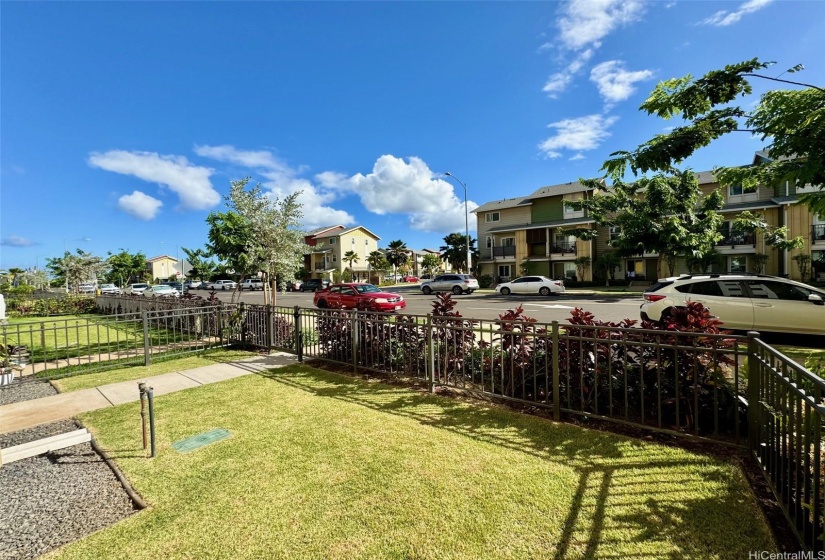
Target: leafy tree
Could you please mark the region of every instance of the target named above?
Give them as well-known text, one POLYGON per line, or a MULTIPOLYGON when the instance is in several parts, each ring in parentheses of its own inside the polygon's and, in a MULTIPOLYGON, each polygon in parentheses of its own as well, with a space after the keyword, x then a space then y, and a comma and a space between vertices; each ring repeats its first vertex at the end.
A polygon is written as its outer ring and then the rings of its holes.
POLYGON ((442 262, 439 256, 435 254, 429 253, 422 256, 422 268, 426 273, 431 274, 438 269, 442 262))
POLYGON ((703 273, 707 272, 715 265, 719 265, 722 261, 722 255, 717 249, 712 249, 712 250, 701 255, 693 256, 688 256, 686 259, 686 264, 689 272, 694 273, 703 273))
POLYGON ((393 273, 397 275, 397 267, 405 264, 409 257, 408 253, 409 249, 403 241, 399 240, 394 240, 388 244, 388 250, 386 254, 386 259, 393 267, 393 273))
MULTIPOLYGON (((718 168, 713 171, 722 185, 741 185, 745 188, 752 188, 759 184, 772 186, 788 181, 792 184, 811 184, 819 187, 819 192, 805 194, 799 199, 817 213, 825 212, 825 192, 821 191, 825 183, 825 89, 818 86, 756 74, 774 63, 753 59, 709 72, 696 80, 690 75, 661 82, 641 106, 641 110, 665 119, 680 117, 686 122, 665 134, 658 135, 631 151, 616 151, 603 167, 607 174, 617 179, 623 176, 628 166, 634 174, 652 171, 668 171, 694 153, 714 140, 732 132, 747 132, 770 140, 769 151, 771 161, 750 167, 718 168), (738 97, 749 95, 753 91, 749 82, 753 78, 793 85, 799 89, 767 91, 753 110, 730 104, 738 97)), ((801 64, 786 71, 792 74, 803 69, 801 64)))
POLYGON ((147 274, 147 263, 145 255, 141 252, 132 254, 122 248, 119 253, 114 254, 110 252, 106 261, 110 269, 106 275, 107 282, 123 285, 144 280, 147 274))
POLYGON ((208 255, 206 251, 199 249, 192 250, 182 247, 183 252, 187 255, 186 261, 190 267, 188 274, 189 277, 200 280, 208 280, 212 279, 217 265, 212 261, 207 259, 208 255))
POLYGON ((760 274, 764 272, 765 268, 770 257, 766 254, 762 253, 756 253, 750 257, 753 264, 753 272, 760 274))
POLYGON ((615 281, 615 273, 617 268, 621 266, 621 259, 616 253, 611 251, 603 254, 598 258, 595 264, 597 269, 605 273, 606 286, 609 286, 609 281, 615 281))
POLYGON ((304 242, 304 233, 299 229, 302 216, 301 204, 297 202, 300 191, 282 198, 263 195, 260 184, 249 190, 245 190, 250 178, 231 182, 230 194, 226 198, 228 211, 223 213, 211 213, 207 219, 210 226, 208 250, 243 277, 261 271, 266 274, 272 288, 273 304, 276 291, 276 279, 290 277, 302 266, 303 256, 309 249, 304 242))
POLYGON ((358 263, 360 259, 359 254, 351 250, 346 252, 342 258, 343 261, 348 263, 350 270, 352 269, 354 263, 358 263))
MULTIPOLYGON (((449 234, 443 238, 445 244, 439 248, 442 260, 448 262, 454 270, 467 272, 467 236, 458 232, 449 234)), ((478 262, 479 254, 475 245, 476 240, 470 237, 469 242, 469 248, 471 255, 471 268, 474 262, 478 262)))
POLYGON ((591 258, 588 256, 581 256, 583 257, 578 257, 573 261, 576 267, 578 277, 578 281, 583 282, 586 271, 590 268, 591 264, 591 258))
POLYGON ((81 283, 94 281, 99 276, 104 274, 108 267, 107 263, 100 257, 91 254, 77 248, 76 255, 66 251, 62 257, 52 258, 47 259, 46 266, 54 275, 60 279, 62 283, 71 285, 74 292, 77 292, 81 283))
POLYGON ((801 279, 804 281, 810 278, 810 268, 812 259, 811 255, 805 254, 797 254, 793 258, 799 270, 801 279))
POLYGON ((804 240, 801 236, 791 239, 787 238, 787 226, 772 226, 765 221, 761 214, 757 213, 755 214, 748 211, 744 211, 739 214, 734 222, 734 229, 748 233, 760 232, 763 236, 766 245, 785 251, 802 248, 804 245, 804 240))
MULTIPOLYGON (((704 198, 693 172, 672 170, 670 174, 658 173, 650 177, 643 177, 632 183, 626 183, 618 179, 610 189, 600 180, 581 180, 596 191, 595 196, 566 204, 577 210, 586 210, 598 226, 618 226, 617 233, 610 243, 620 257, 630 257, 647 253, 658 253, 660 260, 667 264, 671 277, 675 272, 675 266, 678 258, 701 257, 714 250, 716 241, 722 237, 718 231, 723 219, 717 212, 723 205, 723 198, 718 190, 704 198)), ((582 239, 594 239, 598 233, 596 229, 573 229, 568 232, 582 239)))

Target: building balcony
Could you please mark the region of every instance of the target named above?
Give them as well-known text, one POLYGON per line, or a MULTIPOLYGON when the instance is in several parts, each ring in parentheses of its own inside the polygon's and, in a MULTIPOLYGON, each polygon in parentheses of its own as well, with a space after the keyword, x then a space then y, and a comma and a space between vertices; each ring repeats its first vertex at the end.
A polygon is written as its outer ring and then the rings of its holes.
POLYGON ((755 247, 756 245, 756 236, 752 233, 749 234, 736 232, 728 232, 722 231, 724 238, 716 242, 716 246, 729 246, 733 247, 739 245, 749 245, 755 247))
POLYGON ((515 257, 516 251, 516 246, 498 246, 496 247, 492 247, 493 257, 496 258, 515 257))
POLYGON ((576 241, 559 241, 553 243, 550 248, 551 254, 560 255, 570 254, 575 255, 576 253, 576 241))

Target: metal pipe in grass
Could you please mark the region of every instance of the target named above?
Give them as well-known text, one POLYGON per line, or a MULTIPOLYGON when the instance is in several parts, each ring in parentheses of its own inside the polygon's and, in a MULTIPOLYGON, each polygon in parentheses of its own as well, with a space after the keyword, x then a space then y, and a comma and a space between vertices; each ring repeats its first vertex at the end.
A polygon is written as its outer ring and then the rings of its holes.
POLYGON ((155 421, 153 398, 153 387, 147 387, 146 392, 148 403, 149 413, 150 435, 150 442, 151 450, 150 457, 154 458, 156 455, 156 444, 155 421))

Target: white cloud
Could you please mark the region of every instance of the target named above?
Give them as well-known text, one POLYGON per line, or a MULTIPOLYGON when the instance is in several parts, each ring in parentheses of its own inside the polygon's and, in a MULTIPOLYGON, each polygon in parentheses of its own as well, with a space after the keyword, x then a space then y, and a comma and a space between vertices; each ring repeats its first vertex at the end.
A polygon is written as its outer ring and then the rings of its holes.
POLYGON ((539 148, 548 157, 553 158, 560 157, 563 149, 578 151, 592 150, 598 147, 603 140, 610 136, 608 129, 617 121, 618 117, 608 117, 598 114, 594 114, 583 117, 572 119, 566 119, 549 124, 548 128, 556 129, 557 133, 540 144, 539 148))
POLYGON ((629 71, 624 68, 624 61, 613 60, 598 64, 591 70, 590 79, 597 85, 599 92, 606 101, 614 103, 628 99, 635 90, 634 83, 647 80, 653 76, 653 72, 649 70, 629 71))
POLYGON ((27 247, 35 245, 35 242, 27 238, 15 235, 10 235, 0 240, 0 245, 4 246, 15 247, 27 247))
POLYGON ((557 23, 560 32, 559 37, 561 41, 568 49, 577 50, 590 46, 598 48, 601 44, 601 40, 617 28, 640 19, 644 11, 644 2, 637 0, 572 0, 562 7, 562 14, 557 23))
POLYGON ((557 93, 564 91, 575 76, 592 56, 594 52, 591 48, 580 53, 562 70, 551 75, 543 88, 544 92, 548 93, 551 98, 557 97, 557 93))
POLYGON ((148 221, 154 218, 162 205, 161 201, 137 190, 129 195, 124 195, 119 198, 117 206, 119 209, 139 219, 148 221))
MULTIPOLYGON (((460 190, 461 197, 457 195, 453 184, 436 177, 423 160, 416 157, 408 157, 408 162, 391 155, 382 155, 374 164, 372 172, 366 175, 356 174, 348 179, 349 188, 360 197, 362 204, 371 212, 378 214, 409 214, 411 228, 420 231, 445 232, 463 231, 465 224, 464 199, 464 188, 460 190)), ((468 200, 467 205, 468 212, 477 207, 476 203, 468 200)))
POLYGON ((88 161, 91 166, 126 175, 131 175, 148 182, 154 182, 166 186, 178 195, 181 205, 184 209, 199 210, 211 208, 220 202, 221 197, 213 187, 209 178, 214 171, 209 168, 193 165, 184 156, 162 155, 152 152, 132 152, 120 150, 112 150, 102 153, 92 152, 88 161))
POLYGON ((729 12, 726 10, 719 11, 702 21, 702 24, 718 26, 727 26, 738 22, 743 16, 760 10, 769 4, 774 0, 751 0, 742 3, 736 11, 729 12))
POLYGON ((585 159, 585 157, 582 153, 578 153, 573 156, 569 158, 569 161, 576 161, 580 160, 585 159))

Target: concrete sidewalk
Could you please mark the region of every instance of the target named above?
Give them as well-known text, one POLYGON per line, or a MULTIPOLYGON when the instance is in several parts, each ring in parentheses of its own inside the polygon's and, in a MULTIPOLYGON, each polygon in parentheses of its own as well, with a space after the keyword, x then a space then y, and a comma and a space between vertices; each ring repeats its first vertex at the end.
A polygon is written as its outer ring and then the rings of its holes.
MULTIPOLYGON (((0 406, 0 434, 8 433, 60 420, 71 418, 80 413, 140 400, 137 386, 138 380, 103 385, 96 388, 64 393, 38 399, 0 406)), ((273 368, 281 367, 297 362, 297 356, 285 353, 275 353, 267 356, 256 356, 232 362, 220 363, 189 370, 180 371, 143 379, 154 391, 154 395, 158 396, 211 383, 223 381, 273 368)))

